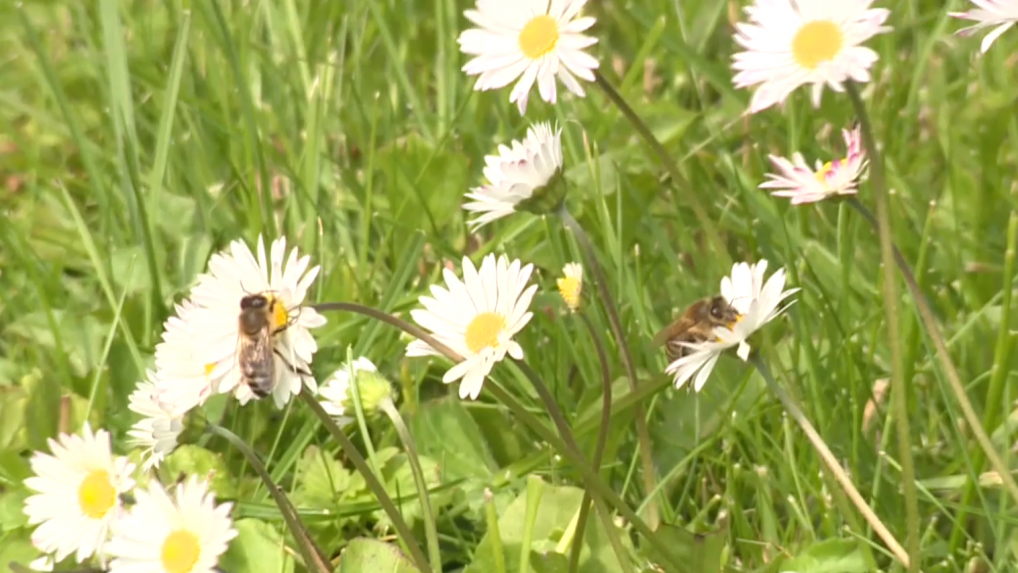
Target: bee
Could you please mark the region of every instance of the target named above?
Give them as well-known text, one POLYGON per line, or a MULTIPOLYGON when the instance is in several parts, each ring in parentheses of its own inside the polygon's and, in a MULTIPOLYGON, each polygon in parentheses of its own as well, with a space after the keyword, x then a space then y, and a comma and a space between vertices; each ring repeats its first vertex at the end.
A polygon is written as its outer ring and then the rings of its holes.
POLYGON ((696 343, 715 340, 714 328, 719 326, 730 327, 740 319, 738 311, 721 295, 707 299, 699 300, 688 307, 683 314, 661 330, 654 338, 654 344, 658 346, 664 344, 668 360, 673 361, 690 353, 691 349, 681 343, 696 343))
POLYGON ((274 346, 274 337, 289 328, 293 321, 278 327, 273 327, 274 312, 277 304, 281 304, 277 298, 268 294, 261 293, 245 295, 240 302, 240 313, 238 319, 237 367, 239 368, 241 383, 248 386, 256 397, 263 398, 271 393, 276 383, 275 359, 278 355, 288 368, 299 375, 310 376, 308 372, 290 365, 274 346))

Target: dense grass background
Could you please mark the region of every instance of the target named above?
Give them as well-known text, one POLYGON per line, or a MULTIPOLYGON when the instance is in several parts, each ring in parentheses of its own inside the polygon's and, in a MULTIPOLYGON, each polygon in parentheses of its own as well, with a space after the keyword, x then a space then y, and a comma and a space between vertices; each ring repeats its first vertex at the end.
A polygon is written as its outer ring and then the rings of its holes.
MULTIPOLYGON (((593 85, 587 97, 548 106, 534 92, 526 118, 508 104, 508 90, 474 94, 456 43, 466 4, 443 0, 101 2, 0 3, 0 412, 0 563, 34 558, 20 511, 28 453, 58 431, 76 431, 85 419, 113 431, 119 451, 134 417, 126 408, 128 395, 148 365, 163 322, 214 251, 233 239, 285 236, 323 267, 313 300, 352 300, 406 315, 445 264, 497 251, 536 264, 535 319, 518 340, 590 447, 600 400, 598 365, 589 339, 554 294, 554 278, 580 253, 557 219, 520 214, 469 235, 460 205, 496 144, 523 136, 529 123, 549 119, 563 124, 570 208, 592 236, 611 282, 644 384, 663 388, 646 400, 666 521, 707 536, 728 571, 778 571, 781 560, 800 571, 862 571, 890 567, 881 545, 824 474, 812 449, 747 364, 725 357, 700 395, 667 389, 664 354, 648 344, 652 334, 686 304, 716 292, 732 261, 766 259, 803 289, 787 317, 767 328, 763 354, 890 528, 903 540, 906 531, 897 455, 880 381, 889 377, 888 328, 904 340, 926 571, 1014 571, 1018 548, 1014 512, 990 474, 965 495, 982 466, 907 297, 901 325, 884 321, 877 236, 855 211, 835 203, 795 208, 760 191, 768 153, 828 158, 841 154, 840 130, 854 119, 847 97, 828 92, 817 110, 800 91, 782 108, 743 118, 750 94, 731 88, 732 21, 742 16, 737 2, 590 2, 601 68, 677 159, 689 183, 676 187, 622 116, 593 85), (711 249, 690 205, 702 203, 727 250, 711 249)), ((891 4, 893 31, 868 44, 882 55, 864 92, 885 155, 895 242, 913 265, 938 316, 968 391, 1001 453, 1012 450, 1015 319, 1008 310, 1014 277, 1005 273, 1008 221, 1016 217, 1015 35, 1005 34, 985 57, 977 58, 978 42, 951 36, 960 25, 946 14, 964 3, 910 0, 891 4), (1004 393, 987 402, 992 385, 1004 393)), ((314 371, 327 376, 351 351, 370 357, 394 383, 433 480, 445 570, 456 571, 483 553, 482 489, 490 486, 504 516, 532 473, 557 487, 579 485, 576 474, 486 395, 464 404, 440 381, 446 363, 405 358, 399 333, 353 316, 332 314, 320 333, 314 371)), ((203 412, 249 440, 302 509, 320 544, 336 555, 353 536, 378 536, 381 513, 359 478, 315 453, 337 449, 300 406, 278 412, 267 402, 245 407, 217 398, 203 412)), ((242 535, 223 566, 229 573, 292 569, 277 509, 236 451, 201 432, 201 417, 193 417, 182 449, 161 469, 164 480, 213 467, 220 497, 236 500, 242 535)), ((635 508, 644 503, 630 406, 616 406, 604 475, 635 508)), ((389 424, 377 421, 371 436, 397 492, 413 489, 389 424)), ((504 365, 493 376, 540 413, 532 389, 504 365)), ((614 345, 610 352, 619 401, 629 389, 614 345)), ((618 570, 602 540, 603 560, 586 560, 584 572, 618 570)), ((547 551, 572 516, 546 519, 547 551)), ((578 490, 567 488, 544 495, 577 503, 578 490)), ((607 337, 607 323, 599 307, 588 311, 607 337)), ((872 207, 870 188, 863 184, 859 199, 872 207)))

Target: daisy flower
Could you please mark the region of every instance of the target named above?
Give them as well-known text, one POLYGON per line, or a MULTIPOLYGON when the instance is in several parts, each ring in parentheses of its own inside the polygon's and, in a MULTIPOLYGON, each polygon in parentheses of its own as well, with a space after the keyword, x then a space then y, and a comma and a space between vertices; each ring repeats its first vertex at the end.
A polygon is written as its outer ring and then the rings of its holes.
POLYGON ((859 128, 842 131, 846 147, 846 157, 825 163, 817 160, 815 169, 810 168, 800 153, 796 152, 790 160, 770 154, 769 158, 779 174, 766 174, 768 181, 759 185, 760 189, 772 189, 772 196, 791 198, 791 204, 795 205, 819 201, 835 195, 851 195, 857 193, 857 185, 868 163, 862 146, 859 128))
POLYGON ((504 87, 519 78, 510 95, 509 102, 516 102, 521 115, 525 113, 530 90, 536 82, 542 100, 554 104, 557 100, 556 76, 574 95, 582 97, 586 94, 577 78, 594 82, 593 70, 599 67, 598 61, 582 50, 598 42, 596 38, 581 34, 596 22, 592 17, 577 17, 587 0, 477 0, 476 9, 464 11, 465 17, 479 27, 461 32, 458 42, 463 53, 475 56, 461 68, 469 75, 479 75, 474 90, 485 91, 504 87))
POLYGON ((188 411, 202 404, 216 390, 210 375, 214 364, 206 364, 199 355, 199 347, 195 344, 196 332, 193 320, 195 313, 201 309, 190 300, 185 300, 175 306, 176 314, 166 320, 161 340, 156 346, 155 353, 156 375, 153 381, 159 392, 161 405, 168 406, 175 416, 181 416, 188 411))
POLYGON ((583 269, 580 263, 576 262, 572 262, 565 265, 563 269, 563 277, 557 279, 557 286, 560 294, 569 309, 574 312, 578 309, 580 305, 583 283, 583 269))
MULTIPOLYGON (((449 269, 444 269, 445 288, 435 285, 431 287, 431 296, 421 296, 420 301, 424 308, 412 310, 411 315, 415 322, 432 333, 434 337, 464 358, 442 377, 445 384, 462 379, 459 389, 459 397, 476 399, 480 392, 485 378, 496 362, 503 360, 507 354, 518 361, 523 358, 522 347, 512 339, 530 320, 533 314, 527 310, 536 291, 537 285, 526 286, 533 269, 533 264, 522 265, 517 259, 510 263, 504 255, 497 259, 492 253, 484 258, 479 272, 467 256, 463 260, 463 282, 449 269)), ((407 347, 406 356, 441 355, 424 341, 414 340, 407 347)))
POLYGON ((184 483, 177 485, 172 496, 154 479, 146 489, 136 491, 136 503, 129 512, 116 526, 108 550, 114 558, 111 563, 109 573, 215 573, 219 556, 226 551, 228 544, 237 534, 229 515, 233 504, 225 503, 217 506, 213 496, 208 491, 208 484, 191 477, 184 483))
POLYGON ((964 12, 950 12, 949 16, 978 22, 974 25, 961 29, 957 33, 962 36, 967 37, 986 28, 996 27, 984 37, 981 43, 981 52, 986 53, 994 41, 1018 21, 1018 0, 970 0, 977 8, 964 12))
POLYGON ((870 78, 869 68, 879 59, 875 51, 860 45, 873 36, 891 29, 883 24, 890 14, 887 9, 871 9, 872 0, 837 2, 826 0, 755 0, 753 4, 745 8, 750 23, 738 23, 734 40, 746 50, 734 55, 733 68, 738 72, 733 79, 735 86, 739 88, 759 85, 752 98, 750 112, 755 113, 783 101, 793 91, 803 85, 811 84, 813 106, 818 107, 825 84, 837 92, 843 91, 845 81, 869 82, 870 78))
POLYGON ((87 423, 80 435, 60 434, 57 440, 47 440, 52 454, 36 452, 30 462, 35 475, 25 480, 24 484, 38 494, 26 498, 24 508, 29 524, 39 525, 32 534, 32 544, 47 554, 53 554, 54 561, 59 562, 73 552, 78 563, 95 554, 104 561, 103 551, 111 524, 117 519, 120 511, 120 495, 131 490, 135 485, 130 476, 135 467, 125 458, 112 456, 109 433, 102 429, 93 433, 87 423))
POLYGON ((392 385, 379 374, 375 365, 367 357, 360 357, 351 364, 342 364, 322 386, 319 392, 320 402, 326 412, 335 418, 340 425, 351 423, 355 418, 345 415, 354 408, 350 391, 350 371, 352 370, 357 383, 362 407, 367 415, 376 411, 381 401, 392 397, 392 385))
POLYGON ((318 265, 309 269, 310 256, 299 257, 296 247, 286 257, 286 241, 283 237, 273 241, 268 258, 260 236, 256 257, 242 240, 233 241, 227 250, 212 255, 208 264, 209 274, 201 275, 191 294, 191 301, 200 308, 188 316, 194 344, 193 348, 220 393, 233 391, 243 405, 256 396, 248 385, 241 383, 241 370, 238 364, 239 320, 242 299, 250 295, 260 294, 265 296, 270 304, 272 337, 274 349, 274 376, 271 393, 277 406, 281 407, 302 388, 302 378, 312 391, 318 390, 313 377, 309 376, 311 360, 318 347, 309 330, 325 324, 326 320, 312 308, 302 306, 308 290, 319 273, 318 265))
POLYGON ((145 459, 142 468, 146 471, 153 467, 158 467, 161 462, 177 445, 177 439, 183 428, 183 415, 174 415, 174 405, 161 400, 162 392, 154 382, 156 376, 154 372, 149 371, 147 381, 139 383, 129 398, 129 409, 143 416, 128 433, 131 445, 142 448, 142 455, 145 459))
MULTIPOLYGON (((486 156, 483 173, 488 183, 470 190, 466 197, 473 200, 463 205, 464 209, 478 215, 469 222, 472 232, 486 224, 515 212, 521 203, 532 198, 537 191, 559 185, 559 181, 552 181, 560 172, 563 162, 561 146, 561 129, 545 121, 529 128, 524 141, 513 141, 511 147, 500 144, 497 155, 486 156)), ((552 197, 550 202, 558 204, 562 197, 552 197)))
POLYGON ((747 341, 755 332, 786 310, 788 305, 778 308, 784 300, 800 289, 784 290, 785 280, 784 269, 780 269, 764 282, 767 260, 762 260, 755 265, 740 263, 734 264, 731 277, 725 277, 721 283, 721 295, 739 312, 740 318, 731 328, 717 327, 713 330, 717 340, 694 344, 686 344, 693 352, 674 361, 666 367, 666 373, 673 375, 676 388, 680 388, 695 375, 693 386, 697 393, 702 389, 722 352, 733 347, 737 347, 737 355, 744 361, 748 359, 751 348, 747 341))

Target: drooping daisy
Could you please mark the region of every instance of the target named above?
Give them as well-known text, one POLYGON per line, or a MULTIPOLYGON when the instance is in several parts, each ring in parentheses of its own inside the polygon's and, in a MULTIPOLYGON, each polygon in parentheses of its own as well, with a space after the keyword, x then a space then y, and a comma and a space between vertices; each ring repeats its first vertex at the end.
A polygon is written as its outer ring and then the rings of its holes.
POLYGON ((161 404, 168 407, 175 416, 181 416, 188 411, 204 403, 207 398, 214 393, 216 386, 210 376, 214 364, 208 364, 201 358, 202 351, 196 343, 197 335, 193 318, 199 307, 190 300, 185 300, 175 306, 176 314, 165 321, 161 342, 157 344, 155 350, 156 376, 153 381, 159 390, 161 404))
MULTIPOLYGON (((443 377, 443 382, 449 383, 462 379, 459 390, 459 397, 476 399, 480 392, 485 378, 495 363, 503 360, 506 354, 518 360, 523 358, 522 347, 512 339, 533 317, 528 308, 536 291, 537 285, 526 286, 534 267, 530 264, 522 266, 518 259, 511 262, 503 255, 496 260, 495 255, 490 254, 484 258, 479 273, 467 256, 463 260, 463 282, 449 269, 443 270, 447 288, 436 285, 431 286, 431 296, 421 296, 420 301, 424 308, 412 310, 411 317, 422 327, 432 332, 435 338, 463 357, 463 361, 452 367, 443 377)), ((441 355, 424 341, 414 340, 407 347, 407 356, 441 355)))
POLYGON ((376 366, 366 357, 360 357, 353 361, 352 365, 344 364, 323 384, 319 391, 320 402, 324 410, 341 425, 349 424, 355 419, 347 414, 352 413, 353 409, 352 396, 350 392, 350 370, 357 381, 362 408, 369 413, 377 408, 378 404, 381 400, 391 396, 392 391, 391 386, 385 379, 378 375, 376 366))
POLYGON ((818 107, 825 84, 837 92, 843 91, 845 81, 869 82, 869 67, 879 59, 875 51, 860 45, 873 36, 891 29, 883 24, 890 14, 887 9, 871 9, 872 0, 837 2, 826 0, 755 0, 753 4, 745 8, 750 23, 738 23, 734 40, 746 50, 734 55, 733 68, 738 72, 733 79, 735 86, 740 88, 759 85, 751 100, 750 111, 755 113, 783 101, 793 91, 803 85, 811 84, 813 105, 818 107))
POLYGON ((815 169, 810 169, 802 155, 798 152, 794 154, 791 161, 770 154, 769 158, 779 174, 766 174, 768 181, 761 184, 759 188, 772 190, 773 196, 790 198, 793 205, 819 201, 835 195, 851 195, 857 193, 857 185, 868 164, 861 142, 859 127, 852 130, 842 130, 846 148, 845 158, 824 163, 817 159, 815 169))
POLYGON ((227 250, 212 255, 208 265, 208 273, 200 277, 191 294, 191 301, 200 308, 189 316, 197 355, 208 370, 210 378, 220 393, 233 391, 243 405, 256 396, 248 385, 241 383, 241 371, 238 364, 239 318, 241 310, 241 301, 245 296, 260 294, 267 298, 271 309, 270 325, 274 349, 274 380, 271 393, 277 406, 281 407, 306 384, 314 392, 318 388, 310 372, 310 363, 318 345, 308 330, 325 324, 325 318, 311 308, 302 306, 309 288, 319 273, 318 265, 309 269, 310 256, 299 257, 296 247, 286 257, 286 241, 284 237, 273 241, 268 259, 260 236, 256 257, 242 240, 233 241, 227 250))
POLYGON ((217 506, 206 482, 199 482, 193 475, 184 483, 178 484, 172 496, 154 479, 146 489, 136 491, 136 503, 125 517, 115 525, 113 538, 109 545, 109 553, 114 557, 108 573, 215 573, 219 556, 226 551, 229 542, 238 535, 229 516, 233 504, 225 503, 217 506))
POLYGON ((177 439, 183 428, 182 414, 178 415, 174 413, 174 405, 161 400, 162 392, 154 381, 156 377, 155 373, 150 371, 146 381, 139 383, 129 398, 129 409, 141 415, 142 419, 135 423, 129 433, 131 445, 142 448, 143 468, 146 471, 153 467, 158 467, 164 457, 177 447, 177 439))
POLYGON ((565 265, 563 269, 563 277, 557 279, 557 286, 560 294, 569 309, 574 312, 578 309, 580 305, 583 283, 583 269, 581 264, 577 262, 572 262, 565 265))
POLYGON ((970 36, 986 28, 996 27, 984 37, 981 43, 981 53, 986 53, 995 40, 1018 22, 1018 0, 970 0, 977 8, 964 12, 950 12, 949 16, 978 22, 974 25, 958 30, 958 34, 965 37, 970 36))
POLYGON ((509 101, 517 103, 520 113, 525 114, 530 90, 536 82, 541 98, 553 105, 557 100, 556 76, 573 94, 582 97, 586 94, 576 78, 594 82, 593 70, 598 68, 599 62, 582 50, 598 42, 596 38, 581 34, 596 22, 592 17, 577 17, 587 0, 477 0, 476 9, 464 11, 465 17, 479 27, 463 31, 458 40, 463 53, 476 56, 461 68, 469 75, 480 75, 475 85, 475 90, 485 91, 504 87, 519 78, 511 93, 509 101))
POLYGON ((76 561, 81 562, 95 554, 102 560, 110 526, 120 515, 120 495, 131 490, 135 485, 130 476, 135 467, 126 458, 112 456, 109 433, 104 430, 93 431, 86 423, 81 435, 60 434, 57 440, 47 440, 52 454, 36 452, 30 462, 34 475, 23 482, 28 488, 38 493, 25 499, 24 511, 30 524, 38 525, 32 535, 32 544, 45 553, 51 553, 57 563, 74 552, 76 561))
POLYGON ((676 388, 680 388, 695 375, 693 386, 696 392, 701 390, 714 367, 721 353, 730 348, 738 347, 737 354, 743 361, 747 360, 751 349, 747 341, 756 331, 786 310, 788 305, 778 308, 786 298, 800 289, 784 290, 785 280, 784 269, 780 269, 764 282, 767 260, 762 260, 755 265, 740 263, 734 264, 731 277, 725 277, 721 283, 721 293, 732 307, 738 311, 740 318, 731 328, 715 327, 716 341, 686 344, 692 351, 668 365, 665 372, 673 375, 676 388))
MULTIPOLYGON (((487 181, 484 185, 472 189, 465 196, 473 201, 463 204, 464 209, 478 215, 469 222, 472 232, 492 221, 513 214, 521 202, 531 199, 535 192, 560 183, 552 180, 560 173, 563 161, 561 146, 561 129, 545 121, 530 127, 523 141, 513 141, 511 147, 499 145, 499 154, 487 156, 483 172, 487 181)), ((556 203, 560 198, 551 200, 556 203)))

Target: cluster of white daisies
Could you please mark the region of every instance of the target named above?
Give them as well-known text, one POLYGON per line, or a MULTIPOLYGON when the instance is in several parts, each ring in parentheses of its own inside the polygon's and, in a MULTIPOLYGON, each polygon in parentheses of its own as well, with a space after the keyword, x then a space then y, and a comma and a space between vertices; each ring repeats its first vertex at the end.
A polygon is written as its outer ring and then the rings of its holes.
MULTIPOLYGON (((241 240, 209 260, 208 269, 168 321, 156 350, 155 365, 130 398, 130 408, 143 417, 130 431, 131 444, 143 450, 143 471, 159 464, 176 446, 185 415, 216 393, 233 393, 243 405, 256 396, 240 376, 237 360, 240 300, 249 294, 267 294, 276 303, 270 317, 275 365, 270 395, 279 407, 303 389, 319 391, 309 369, 317 346, 310 330, 324 325, 326 319, 303 303, 320 270, 293 248, 287 256, 285 238, 274 240, 267 255, 261 237, 255 253, 241 240)), ((86 426, 80 435, 62 435, 49 443, 51 454, 37 452, 30 462, 35 475, 24 483, 37 493, 26 500, 25 511, 35 528, 32 541, 46 556, 32 565, 43 570, 73 554, 78 563, 95 556, 113 572, 162 571, 169 573, 210 573, 235 533, 229 515, 231 504, 216 505, 207 483, 192 477, 168 490, 153 478, 146 489, 134 488, 134 464, 112 453, 109 433, 86 426), (130 493, 136 502, 123 507, 122 495, 130 493)), ((736 42, 746 50, 734 55, 735 86, 757 86, 749 108, 755 113, 779 103, 800 86, 810 85, 817 105, 825 85, 842 92, 846 81, 866 82, 878 54, 860 44, 887 30, 888 10, 870 8, 872 1, 758 0, 746 9, 750 22, 737 25, 736 42)), ((557 102, 557 80, 578 97, 585 93, 579 80, 594 81, 598 61, 583 51, 598 41, 584 34, 596 21, 579 15, 586 0, 481 0, 464 16, 479 27, 464 31, 458 40, 464 53, 475 56, 462 69, 478 78, 475 90, 498 89, 517 81, 509 98, 523 114, 534 83, 545 102, 557 102)), ((464 256, 461 277, 446 268, 443 286, 433 285, 411 317, 462 358, 442 377, 445 383, 459 382, 459 397, 476 399, 491 368, 507 356, 523 359, 523 347, 513 339, 533 317, 529 307, 538 286, 529 284, 533 265, 489 254, 478 268, 464 256)), ((783 268, 766 279, 767 260, 755 264, 737 263, 719 290, 741 316, 733 326, 715 328, 716 340, 691 345, 690 352, 667 366, 678 388, 694 378, 694 389, 701 390, 721 353, 733 347, 744 361, 749 355, 748 338, 788 307, 781 304, 798 289, 786 290, 783 268)), ((469 191, 464 208, 476 216, 469 222, 473 230, 512 213, 562 172, 561 130, 541 122, 530 127, 525 138, 485 158, 484 184, 469 191)), ((760 187, 798 204, 854 193, 867 165, 857 130, 845 130, 845 157, 810 167, 798 152, 791 158, 769 157, 776 170, 760 187)), ((951 15, 978 22, 963 33, 996 26, 983 42, 982 51, 1018 19, 1017 0, 972 0, 978 9, 951 15)), ((348 406, 349 368, 339 368, 318 393, 329 414, 342 419, 348 406)), ((582 267, 570 262, 557 284, 569 309, 577 310, 581 302, 582 267)), ((439 351, 419 339, 405 349, 408 356, 437 355, 439 351)), ((371 361, 361 357, 351 366, 354 371, 376 371, 371 361)))

